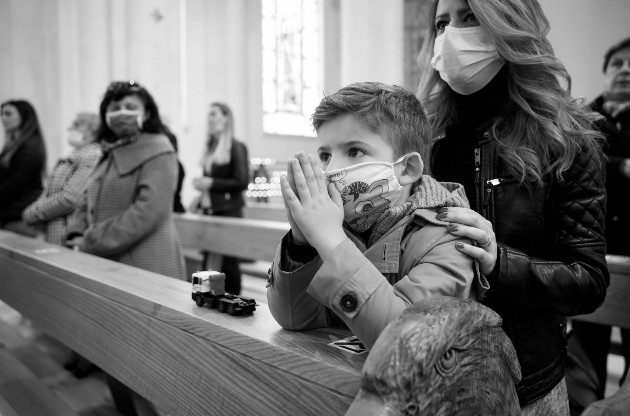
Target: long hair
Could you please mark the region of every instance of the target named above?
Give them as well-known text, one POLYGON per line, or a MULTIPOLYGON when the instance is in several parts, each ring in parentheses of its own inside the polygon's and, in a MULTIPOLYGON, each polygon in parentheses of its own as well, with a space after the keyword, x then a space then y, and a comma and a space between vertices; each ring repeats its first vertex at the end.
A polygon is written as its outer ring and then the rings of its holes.
MULTIPOLYGON (((498 53, 506 62, 508 75, 507 88, 509 100, 507 108, 510 116, 496 119, 491 128, 491 133, 498 141, 499 156, 505 160, 510 174, 521 181, 541 183, 545 174, 552 174, 561 181, 564 173, 572 164, 578 152, 583 151, 596 154, 602 135, 593 129, 594 123, 598 117, 570 96, 571 79, 563 64, 555 57, 552 46, 546 37, 549 31, 549 23, 537 0, 467 0, 477 19, 495 43, 498 53)), ((418 93, 431 119, 435 136, 443 135, 445 127, 456 121, 458 117, 451 90, 430 65, 436 33, 434 21, 438 1, 435 0, 428 16, 428 33, 418 60, 423 74, 419 87, 418 93)))
POLYGON ((14 136, 6 138, 6 141, 0 154, 0 166, 8 169, 12 157, 24 142, 34 137, 43 142, 43 136, 36 112, 33 106, 28 102, 24 100, 10 100, 0 104, 0 111, 6 106, 10 105, 16 108, 21 118, 21 122, 14 136))
POLYGON ((234 133, 234 123, 233 114, 230 108, 227 104, 219 102, 213 102, 209 107, 216 107, 220 109, 222 113, 226 118, 226 125, 224 131, 217 135, 216 134, 208 133, 207 140, 202 161, 203 166, 206 171, 210 172, 213 164, 218 164, 222 165, 230 163, 231 157, 231 150, 234 133))
POLYGON ((118 138, 106 123, 106 114, 108 105, 113 101, 118 101, 129 95, 136 95, 143 103, 148 117, 143 123, 141 131, 151 133, 162 133, 164 130, 164 126, 161 120, 158 108, 152 96, 143 86, 132 80, 128 81, 114 81, 108 87, 100 104, 99 110, 100 124, 99 129, 96 135, 98 141, 114 141, 118 138))

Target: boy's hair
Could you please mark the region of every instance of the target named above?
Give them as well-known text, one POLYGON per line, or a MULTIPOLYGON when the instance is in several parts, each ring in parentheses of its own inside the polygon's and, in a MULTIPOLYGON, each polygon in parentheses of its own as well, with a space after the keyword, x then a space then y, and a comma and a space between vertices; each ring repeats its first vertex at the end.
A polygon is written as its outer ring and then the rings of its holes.
POLYGON ((330 95, 324 97, 315 110, 311 118, 314 129, 318 131, 322 124, 342 114, 352 114, 360 122, 372 131, 378 133, 386 133, 382 136, 389 141, 397 158, 411 152, 418 152, 424 159, 425 155, 425 143, 429 142, 430 127, 427 118, 420 102, 413 93, 402 87, 375 82, 361 82, 351 84, 330 95))

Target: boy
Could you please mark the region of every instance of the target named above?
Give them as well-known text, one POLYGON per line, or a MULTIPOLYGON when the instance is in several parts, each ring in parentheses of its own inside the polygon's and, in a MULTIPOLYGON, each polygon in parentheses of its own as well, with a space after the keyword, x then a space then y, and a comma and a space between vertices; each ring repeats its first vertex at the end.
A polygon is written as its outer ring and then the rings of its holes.
POLYGON ((268 288, 268 305, 276 321, 286 329, 301 330, 328 326, 339 316, 368 349, 372 346, 386 325, 410 305, 430 296, 443 295, 465 298, 473 296, 474 267, 472 259, 455 248, 455 244, 462 239, 446 232, 448 224, 436 218, 436 208, 443 206, 469 207, 463 188, 460 184, 440 184, 429 176, 423 176, 422 145, 430 130, 420 103, 413 94, 399 87, 370 82, 353 84, 323 99, 312 116, 318 143, 318 158, 300 152, 289 161, 287 176, 281 178, 281 188, 291 229, 281 243, 272 266, 268 288))

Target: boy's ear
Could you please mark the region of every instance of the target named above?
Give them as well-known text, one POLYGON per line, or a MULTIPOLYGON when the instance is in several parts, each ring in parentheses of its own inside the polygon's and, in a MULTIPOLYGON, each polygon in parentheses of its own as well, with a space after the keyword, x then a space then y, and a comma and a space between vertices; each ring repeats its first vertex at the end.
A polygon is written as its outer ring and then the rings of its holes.
POLYGON ((406 155, 400 163, 401 165, 401 172, 399 176, 399 181, 402 186, 414 183, 418 181, 422 176, 424 166, 422 158, 419 153, 413 152, 406 155))

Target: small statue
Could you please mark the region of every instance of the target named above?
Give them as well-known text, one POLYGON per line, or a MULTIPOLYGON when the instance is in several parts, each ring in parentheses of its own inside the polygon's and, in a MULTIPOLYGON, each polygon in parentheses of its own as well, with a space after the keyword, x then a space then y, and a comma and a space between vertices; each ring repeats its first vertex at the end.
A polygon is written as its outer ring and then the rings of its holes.
POLYGON ((502 329, 500 316, 490 309, 475 301, 448 297, 432 297, 413 305, 388 325, 377 340, 364 365, 362 372, 361 389, 345 416, 385 415, 390 416, 428 416, 489 415, 515 416, 521 414, 515 386, 522 376, 515 351, 509 339, 502 329))

